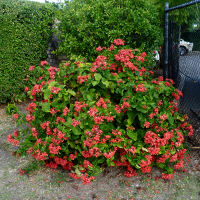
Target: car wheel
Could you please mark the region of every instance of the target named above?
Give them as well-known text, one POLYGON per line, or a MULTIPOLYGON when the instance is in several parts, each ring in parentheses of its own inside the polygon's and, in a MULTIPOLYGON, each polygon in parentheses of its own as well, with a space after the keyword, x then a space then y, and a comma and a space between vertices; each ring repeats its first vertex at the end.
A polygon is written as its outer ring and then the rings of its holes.
POLYGON ((181 46, 179 48, 179 52, 180 56, 183 56, 187 54, 188 52, 188 51, 185 47, 181 46))

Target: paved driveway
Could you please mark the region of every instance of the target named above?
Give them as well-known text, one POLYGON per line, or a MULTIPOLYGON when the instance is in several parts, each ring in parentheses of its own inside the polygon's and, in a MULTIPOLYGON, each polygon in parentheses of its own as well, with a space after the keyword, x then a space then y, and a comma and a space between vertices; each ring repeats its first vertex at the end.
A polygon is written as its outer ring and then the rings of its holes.
POLYGON ((200 111, 200 52, 192 52, 184 56, 181 56, 179 62, 180 76, 181 81, 179 85, 179 89, 183 91, 184 97, 181 99, 180 104, 180 109, 184 110, 188 110, 191 108, 197 110, 199 109, 200 111))

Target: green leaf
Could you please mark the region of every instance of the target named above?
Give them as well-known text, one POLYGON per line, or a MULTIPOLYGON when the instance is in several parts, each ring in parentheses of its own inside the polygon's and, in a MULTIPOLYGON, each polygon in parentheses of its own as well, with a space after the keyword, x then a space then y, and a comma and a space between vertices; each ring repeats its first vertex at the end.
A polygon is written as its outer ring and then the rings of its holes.
POLYGON ((93 166, 93 168, 90 168, 89 172, 88 170, 88 175, 91 176, 96 176, 102 172, 102 169, 98 166, 93 166))
POLYGON ((108 81, 104 79, 102 82, 105 86, 106 84, 106 88, 110 87, 109 86, 109 81, 108 81))
POLYGON ((137 141, 137 132, 134 132, 130 130, 127 130, 127 134, 129 137, 135 141, 137 141))
POLYGON ((129 112, 128 113, 128 118, 133 122, 134 121, 136 116, 137 116, 137 112, 135 111, 131 111, 129 112))
POLYGON ((100 82, 98 81, 92 81, 92 85, 95 86, 100 82))
POLYGON ((81 133, 81 129, 77 126, 72 128, 72 133, 73 131, 74 135, 80 135, 81 133))
POLYGON ((108 166, 115 166, 114 162, 109 159, 106 160, 108 166))
POLYGON ((51 92, 50 89, 46 89, 44 92, 44 99, 47 99, 48 100, 50 96, 51 92))
POLYGON ((76 175, 80 177, 81 175, 81 173, 77 167, 75 170, 75 173, 78 174, 76 175))
POLYGON ((136 110, 143 113, 147 113, 148 111, 148 110, 143 108, 139 106, 138 107, 137 105, 136 110))
POLYGON ((97 73, 94 74, 95 80, 99 82, 102 78, 101 74, 97 73))
POLYGON ((76 94, 73 90, 69 89, 67 89, 69 90, 65 91, 73 96, 76 96, 76 94))
POLYGON ((90 101, 92 101, 93 97, 92 99, 92 94, 87 94, 87 99, 90 101))
POLYGON ((56 85, 56 83, 57 82, 53 81, 49 83, 48 88, 52 88, 51 87, 56 85))
POLYGON ((42 111, 47 112, 51 111, 50 110, 50 103, 44 102, 46 103, 42 103, 42 111))

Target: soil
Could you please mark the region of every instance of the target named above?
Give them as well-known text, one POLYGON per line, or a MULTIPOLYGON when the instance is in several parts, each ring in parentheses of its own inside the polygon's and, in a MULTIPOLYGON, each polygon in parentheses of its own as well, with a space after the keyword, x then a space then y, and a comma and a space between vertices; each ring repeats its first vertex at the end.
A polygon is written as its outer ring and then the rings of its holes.
MULTIPOLYGON (((33 163, 33 159, 29 157, 15 157, 10 154, 16 149, 7 142, 7 136, 12 133, 15 129, 14 121, 7 115, 5 110, 6 106, 2 105, 0 108, 0 187, 0 200, 65 200, 69 199, 76 200, 107 200, 105 199, 112 200, 144 200, 148 199, 159 200, 187 200, 191 199, 196 200, 200 200, 200 150, 197 144, 195 142, 196 148, 194 148, 194 142, 187 143, 189 151, 190 163, 188 158, 185 165, 185 170, 176 172, 173 180, 167 181, 160 179, 161 171, 157 169, 153 169, 151 174, 146 175, 141 174, 136 177, 126 178, 123 175, 123 168, 108 168, 101 174, 89 185, 84 185, 78 180, 74 180, 69 177, 68 173, 60 169, 56 170, 52 170, 42 167, 28 175, 20 175, 19 170, 33 163)), ((200 128, 198 119, 189 118, 193 124, 195 129, 195 134, 198 134, 200 128)), ((28 102, 25 102, 17 105, 21 111, 25 112, 25 108, 28 102)), ((193 113, 191 113, 190 118, 193 113)))

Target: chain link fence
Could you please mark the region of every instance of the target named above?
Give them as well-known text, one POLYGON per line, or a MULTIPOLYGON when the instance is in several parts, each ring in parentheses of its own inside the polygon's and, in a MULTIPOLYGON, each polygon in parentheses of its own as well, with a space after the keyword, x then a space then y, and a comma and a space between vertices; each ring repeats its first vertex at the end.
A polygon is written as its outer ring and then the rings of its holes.
POLYGON ((169 26, 169 44, 168 42, 169 47, 168 58, 169 58, 168 62, 169 78, 173 79, 175 83, 175 87, 179 89, 183 93, 183 97, 179 101, 179 110, 180 112, 189 116, 189 119, 193 126, 196 132, 193 139, 195 144, 200 144, 200 31, 186 32, 177 24, 170 21, 169 26))

